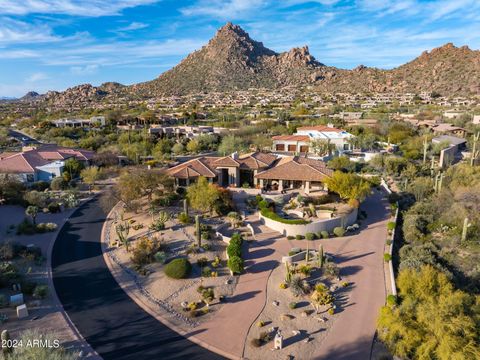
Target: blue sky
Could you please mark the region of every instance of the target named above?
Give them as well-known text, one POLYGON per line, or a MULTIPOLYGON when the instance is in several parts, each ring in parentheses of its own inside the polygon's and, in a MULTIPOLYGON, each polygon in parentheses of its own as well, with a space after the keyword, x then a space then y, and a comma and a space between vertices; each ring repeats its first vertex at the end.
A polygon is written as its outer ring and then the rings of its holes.
POLYGON ((255 39, 264 42, 265 46, 279 52, 298 46, 308 45, 312 54, 322 63, 343 68, 352 68, 360 64, 385 68, 391 68, 415 58, 423 51, 452 41, 456 46, 468 45, 473 49, 480 49, 480 0, 474 0, 263 0, 108 0, 0 0, 0 96, 20 96, 29 91, 63 90, 68 87, 88 82, 97 85, 107 81, 116 81, 126 84, 149 80, 175 65, 186 55, 206 43, 225 22, 231 21, 240 25, 255 39))

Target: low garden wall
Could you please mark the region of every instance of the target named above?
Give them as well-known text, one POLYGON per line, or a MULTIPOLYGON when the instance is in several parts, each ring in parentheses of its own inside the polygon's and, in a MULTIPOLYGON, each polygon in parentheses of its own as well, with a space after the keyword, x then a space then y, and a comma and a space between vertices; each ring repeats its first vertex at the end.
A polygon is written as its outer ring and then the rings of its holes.
POLYGON ((271 229, 279 232, 286 236, 306 235, 308 233, 317 233, 321 231, 327 231, 331 233, 335 227, 346 227, 352 225, 356 222, 358 214, 358 209, 354 208, 352 212, 341 217, 329 219, 323 219, 304 224, 287 224, 267 218, 259 213, 259 217, 265 225, 271 229))

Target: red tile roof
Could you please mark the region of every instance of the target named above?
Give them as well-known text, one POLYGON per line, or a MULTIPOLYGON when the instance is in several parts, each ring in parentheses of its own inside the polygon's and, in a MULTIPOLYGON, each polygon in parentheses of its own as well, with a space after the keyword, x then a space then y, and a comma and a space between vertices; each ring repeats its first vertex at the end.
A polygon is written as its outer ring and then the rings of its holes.
POLYGON ((272 138, 273 140, 286 141, 301 141, 306 142, 310 141, 310 137, 306 135, 281 135, 277 136, 273 136, 272 138))
POLYGON ((297 132, 298 130, 302 131, 306 131, 313 130, 311 131, 330 132, 342 132, 343 130, 327 126, 323 125, 318 125, 316 126, 309 126, 301 127, 297 128, 297 132))
POLYGON ((24 152, 14 153, 8 156, 0 157, 0 173, 34 173, 36 167, 45 165, 57 160, 64 160, 73 157, 81 161, 91 160, 95 153, 91 151, 80 149, 75 149, 65 148, 54 145, 44 145, 36 149, 29 150, 24 152))
POLYGON ((259 179, 281 180, 302 181, 323 181, 332 175, 333 171, 327 168, 325 163, 322 161, 296 156, 294 157, 288 157, 282 158, 271 168, 257 174, 255 177, 259 179))

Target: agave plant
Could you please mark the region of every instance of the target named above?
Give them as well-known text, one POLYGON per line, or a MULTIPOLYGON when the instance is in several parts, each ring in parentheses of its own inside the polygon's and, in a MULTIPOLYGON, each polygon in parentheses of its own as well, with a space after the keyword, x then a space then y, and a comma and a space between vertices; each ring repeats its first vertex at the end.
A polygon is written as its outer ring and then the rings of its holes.
POLYGON ((298 276, 292 276, 288 284, 289 288, 293 294, 293 295, 297 297, 305 294, 304 283, 304 281, 298 276))

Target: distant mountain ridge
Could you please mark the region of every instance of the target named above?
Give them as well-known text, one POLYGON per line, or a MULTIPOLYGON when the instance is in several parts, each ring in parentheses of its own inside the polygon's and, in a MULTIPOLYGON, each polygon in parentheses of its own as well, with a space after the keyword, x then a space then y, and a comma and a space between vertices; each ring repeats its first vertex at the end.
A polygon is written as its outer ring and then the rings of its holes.
POLYGON ((471 50, 467 46, 457 47, 450 43, 430 51, 426 51, 414 60, 391 70, 385 70, 360 66, 352 70, 348 70, 327 66, 316 60, 310 53, 308 47, 294 48, 287 52, 278 53, 265 47, 262 43, 254 40, 238 25, 227 22, 205 46, 189 55, 177 65, 152 81, 126 86, 116 83, 106 83, 96 87, 86 84, 77 86, 62 92, 49 92, 42 97, 51 104, 68 102, 73 104, 98 102, 106 98, 148 98, 166 95, 182 95, 191 93, 245 90, 252 88, 267 88, 274 89, 290 86, 311 86, 319 91, 355 93, 378 92, 418 93, 424 91, 435 92, 445 95, 480 95, 480 51, 471 50))

